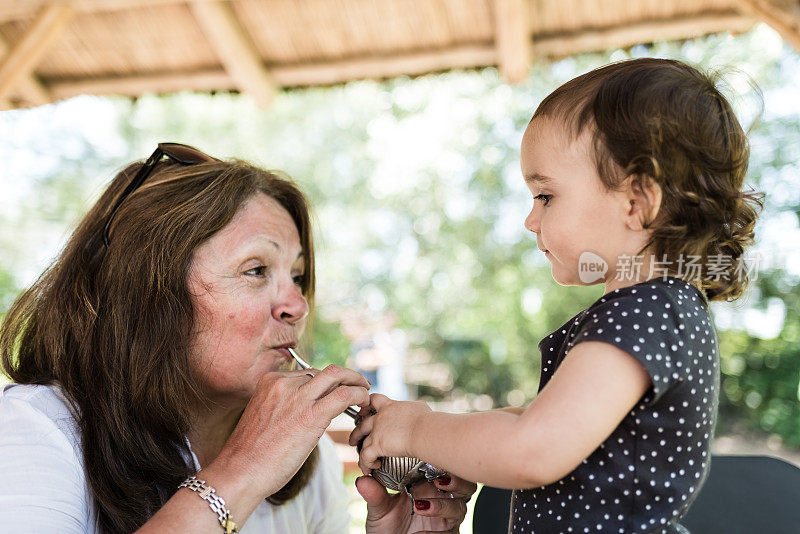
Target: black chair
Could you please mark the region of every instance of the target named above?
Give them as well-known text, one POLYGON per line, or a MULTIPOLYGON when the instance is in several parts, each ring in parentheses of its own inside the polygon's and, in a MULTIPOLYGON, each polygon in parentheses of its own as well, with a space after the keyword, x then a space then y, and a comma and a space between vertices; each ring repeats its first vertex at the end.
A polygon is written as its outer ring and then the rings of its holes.
POLYGON ((474 508, 473 515, 473 534, 507 534, 510 515, 511 490, 494 488, 490 486, 483 486, 477 497, 474 508))
MULTIPOLYGON (((713 456, 709 476, 686 516, 680 522, 693 534, 800 534, 800 468, 777 458, 761 456, 713 456)), ((473 534, 506 534, 508 530, 511 491, 484 486, 477 498, 473 515, 473 534)))
POLYGON ((718 533, 739 534, 800 534, 800 468, 777 458, 762 456, 712 456, 710 475, 687 514, 680 522, 693 534, 714 534, 718 533))

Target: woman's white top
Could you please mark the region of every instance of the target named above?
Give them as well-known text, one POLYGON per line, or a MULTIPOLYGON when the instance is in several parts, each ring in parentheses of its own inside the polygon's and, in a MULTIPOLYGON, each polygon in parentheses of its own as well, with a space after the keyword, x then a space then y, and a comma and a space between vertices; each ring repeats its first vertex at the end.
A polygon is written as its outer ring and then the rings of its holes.
MULTIPOLYGON (((0 393, 0 519, 0 533, 53 534, 99 534, 93 498, 84 473, 80 434, 75 417, 60 388, 53 386, 7 384, 0 393)), ((324 435, 319 444, 320 460, 309 483, 296 497, 284 505, 274 506, 263 500, 239 531, 243 534, 322 534, 347 532, 349 528, 348 494, 342 480, 342 467, 331 439, 324 435)), ((208 509, 209 520, 217 521, 216 515, 208 509)), ((192 453, 195 469, 200 469, 196 456, 192 453)))

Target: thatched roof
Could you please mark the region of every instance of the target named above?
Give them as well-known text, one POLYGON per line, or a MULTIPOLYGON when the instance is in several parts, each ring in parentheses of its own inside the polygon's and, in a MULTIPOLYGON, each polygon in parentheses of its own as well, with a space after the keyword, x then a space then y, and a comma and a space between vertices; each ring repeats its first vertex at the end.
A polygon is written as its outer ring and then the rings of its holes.
POLYGON ((772 24, 784 37, 800 49, 800 4, 791 0, 231 0, 0 0, 0 106, 11 107, 41 104, 81 94, 118 94, 134 96, 151 92, 239 90, 250 94, 265 107, 279 87, 338 84, 353 79, 414 75, 449 69, 496 65, 511 83, 523 78, 532 60, 670 39, 684 39, 721 31, 744 32, 760 19, 772 24))

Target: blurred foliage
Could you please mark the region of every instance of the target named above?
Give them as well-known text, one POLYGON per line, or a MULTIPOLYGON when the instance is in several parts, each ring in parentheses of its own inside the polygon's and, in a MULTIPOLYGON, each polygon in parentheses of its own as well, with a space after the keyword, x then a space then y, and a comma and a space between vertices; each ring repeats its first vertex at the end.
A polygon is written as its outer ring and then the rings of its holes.
POLYGON ((506 86, 493 69, 307 89, 282 93, 268 111, 257 110, 248 98, 230 94, 145 96, 136 100, 81 98, 41 109, 0 114, 0 132, 6 165, 0 171, 0 182, 20 184, 11 209, 0 212, 0 301, 5 309, 12 294, 33 281, 113 173, 130 160, 149 156, 158 141, 186 142, 219 156, 234 156, 290 173, 307 193, 316 211, 318 283, 317 308, 310 351, 316 365, 348 363, 350 342, 339 327, 343 314, 355 309, 377 317, 392 309, 417 361, 445 364, 452 376, 445 388, 420 381, 417 392, 431 399, 488 396, 498 405, 505 405, 514 390, 529 400, 536 394, 540 365, 537 342, 601 295, 601 287, 563 288, 553 282, 548 266, 522 225, 531 201, 519 173, 519 148, 522 132, 538 102, 558 85, 595 66, 629 57, 653 56, 678 58, 708 69, 722 69, 733 102, 745 124, 753 123, 750 181, 770 194, 758 231, 758 248, 768 260, 746 303, 714 305, 720 331, 723 375, 719 429, 755 430, 780 435, 788 443, 800 446, 798 272, 800 256, 798 222, 800 215, 800 113, 795 92, 800 79, 800 57, 763 25, 741 36, 717 35, 683 43, 662 43, 534 65, 525 83, 506 86), (774 327, 772 335, 754 329, 751 313, 774 327), (752 78, 765 95, 762 115, 758 93, 748 83, 752 78))
POLYGON ((757 282, 765 295, 780 295, 786 306, 786 315, 780 336, 770 339, 760 339, 740 330, 723 331, 720 336, 720 348, 722 356, 722 387, 718 433, 734 431, 744 428, 750 431, 756 430, 780 436, 788 446, 800 447, 800 383, 800 286, 782 287, 780 272, 772 272, 757 282))

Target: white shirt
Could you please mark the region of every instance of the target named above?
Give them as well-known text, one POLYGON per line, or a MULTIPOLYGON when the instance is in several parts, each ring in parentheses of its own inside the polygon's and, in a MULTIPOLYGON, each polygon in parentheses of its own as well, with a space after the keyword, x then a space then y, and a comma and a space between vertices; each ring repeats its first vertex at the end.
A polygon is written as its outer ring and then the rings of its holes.
MULTIPOLYGON (((84 473, 79 431, 75 417, 60 388, 53 386, 7 384, 0 393, 0 519, 0 533, 53 534, 99 534, 93 498, 84 473)), ((319 444, 319 461, 310 481, 294 499, 280 506, 274 506, 263 500, 240 530, 241 534, 336 534, 347 532, 349 527, 348 495, 342 481, 342 467, 331 439, 324 435, 319 444)), ((209 509, 209 520, 216 520, 216 515, 209 509)), ((192 451, 195 469, 199 470, 197 459, 192 451)))

